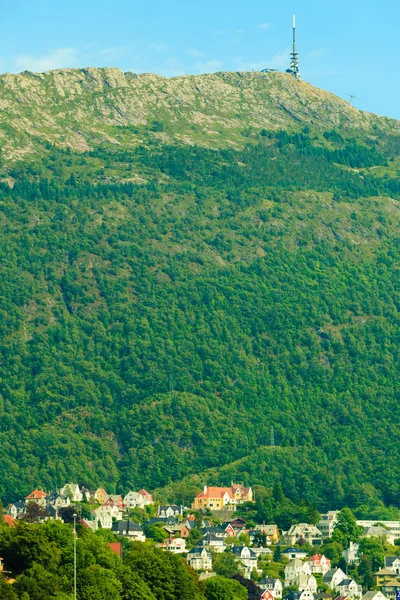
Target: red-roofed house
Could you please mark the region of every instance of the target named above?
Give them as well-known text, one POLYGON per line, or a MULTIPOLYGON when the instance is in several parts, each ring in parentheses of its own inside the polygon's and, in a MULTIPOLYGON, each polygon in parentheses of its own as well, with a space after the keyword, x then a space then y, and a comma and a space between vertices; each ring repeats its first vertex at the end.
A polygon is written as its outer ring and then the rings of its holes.
POLYGON ((48 494, 40 490, 35 490, 26 497, 25 498, 25 502, 27 506, 30 502, 33 502, 37 504, 43 508, 46 507, 46 498, 48 494))
POLYGON ((3 514, 4 524, 5 524, 11 527, 13 527, 16 525, 16 521, 12 516, 5 514, 4 516, 3 514))
POLYGON ((121 542, 109 542, 109 544, 108 544, 112 551, 118 555, 121 559, 122 553, 122 546, 121 542))
POLYGON ((307 561, 311 569, 311 573, 315 573, 325 575, 331 567, 331 561, 323 555, 319 554, 315 554, 307 559, 307 561))
POLYGON ((152 496, 150 493, 143 489, 139 490, 138 494, 144 498, 148 503, 153 503, 154 501, 152 496))
POLYGON ((223 508, 231 508, 233 511, 236 505, 253 500, 253 496, 251 487, 245 487, 240 484, 233 484, 232 482, 231 487, 221 487, 205 486, 202 492, 196 496, 192 505, 192 509, 199 510, 207 508, 214 510, 219 510, 223 508))

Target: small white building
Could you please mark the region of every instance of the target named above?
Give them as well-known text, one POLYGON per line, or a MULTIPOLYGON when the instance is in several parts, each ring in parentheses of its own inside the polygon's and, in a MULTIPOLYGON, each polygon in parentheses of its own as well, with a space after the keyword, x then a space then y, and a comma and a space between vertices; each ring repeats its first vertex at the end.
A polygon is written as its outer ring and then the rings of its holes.
POLYGON ((332 589, 335 589, 340 582, 347 578, 346 574, 339 568, 332 568, 324 575, 322 581, 326 584, 332 589))
POLYGON ((279 600, 282 598, 283 588, 282 583, 279 579, 275 579, 270 577, 266 577, 256 584, 263 590, 268 590, 272 595, 275 600, 279 600))
POLYGON ((319 554, 316 554, 306 559, 311 569, 311 573, 320 574, 324 575, 331 567, 331 563, 329 559, 323 555, 319 554))
POLYGON ((254 568, 257 570, 258 564, 257 556, 255 554, 252 549, 251 549, 246 546, 234 546, 231 550, 232 552, 242 565, 245 575, 249 576, 254 568))
POLYGON ((329 511, 325 514, 322 514, 320 520, 317 524, 318 529, 320 530, 324 538, 331 538, 335 527, 337 523, 338 517, 340 511, 335 510, 333 511, 329 511))
POLYGON ((353 579, 349 578, 344 578, 339 584, 335 586, 335 590, 339 592, 340 596, 345 596, 356 599, 361 599, 362 595, 363 595, 362 590, 362 586, 356 583, 353 579))
POLYGON ((207 571, 212 571, 212 556, 210 551, 203 547, 198 547, 192 549, 187 555, 187 562, 189 566, 196 570, 207 571))
POLYGON ((143 489, 138 492, 130 491, 124 497, 123 501, 127 508, 135 509, 136 507, 143 508, 153 503, 153 499, 151 495, 143 489))
POLYGON ((362 600, 388 600, 387 598, 382 592, 378 591, 368 591, 362 596, 362 600))
POLYGON ((101 506, 91 512, 92 515, 100 524, 102 528, 107 529, 111 529, 112 527, 113 520, 117 521, 122 520, 122 512, 115 506, 101 506))
POLYGON ((313 545, 321 545, 323 541, 323 536, 321 532, 315 525, 304 523, 299 523, 301 524, 294 525, 290 527, 289 531, 284 534, 283 539, 284 543, 288 545, 293 545, 298 544, 302 540, 306 543, 313 545))
POLYGON ((393 571, 398 575, 400 575, 400 555, 396 557, 392 556, 389 556, 385 557, 385 567, 393 571))
POLYGON ((285 586, 296 585, 295 581, 297 580, 300 575, 306 575, 307 577, 311 576, 311 568, 307 562, 303 562, 299 559, 292 559, 285 567, 285 586))
POLYGON ((177 554, 183 553, 187 551, 186 546, 186 540, 183 538, 175 538, 170 540, 161 546, 164 548, 164 549, 172 553, 177 554))
POLYGON ((359 547, 358 543, 350 542, 349 547, 342 552, 342 556, 348 564, 355 564, 359 563, 359 557, 358 553, 359 547))
POLYGON ((83 495, 80 489, 78 484, 70 483, 69 483, 59 490, 59 495, 62 496, 69 496, 71 501, 74 502, 82 502, 83 498, 83 495))

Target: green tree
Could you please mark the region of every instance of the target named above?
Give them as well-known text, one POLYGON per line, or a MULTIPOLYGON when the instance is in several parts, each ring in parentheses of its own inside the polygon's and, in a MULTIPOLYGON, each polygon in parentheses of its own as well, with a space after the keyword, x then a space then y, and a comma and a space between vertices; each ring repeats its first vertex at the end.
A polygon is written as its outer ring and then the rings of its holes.
POLYGON ((273 558, 274 562, 280 563, 282 554, 281 548, 279 544, 277 544, 274 551, 273 558))
POLYGON ((333 540, 339 543, 345 548, 349 547, 350 542, 357 542, 362 534, 363 532, 363 528, 357 525, 357 521, 355 516, 351 509, 347 508, 343 508, 339 513, 337 522, 332 537, 333 540))
POLYGON ((206 580, 205 589, 205 594, 206 600, 247 600, 248 596, 247 589, 242 586, 239 582, 217 575, 218 576, 206 580))
POLYGON ((240 564, 233 553, 229 552, 225 552, 216 554, 213 558, 213 567, 215 572, 219 575, 223 577, 229 578, 236 574, 240 573, 240 564))

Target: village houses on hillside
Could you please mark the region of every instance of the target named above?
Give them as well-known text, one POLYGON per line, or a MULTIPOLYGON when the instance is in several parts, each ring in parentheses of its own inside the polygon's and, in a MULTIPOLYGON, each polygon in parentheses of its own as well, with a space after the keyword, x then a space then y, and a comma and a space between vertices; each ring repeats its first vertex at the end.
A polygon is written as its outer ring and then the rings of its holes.
POLYGON ((241 484, 236 484, 232 483, 230 487, 219 487, 205 486, 202 492, 196 496, 191 507, 195 510, 202 510, 206 509, 217 510, 221 510, 222 508, 234 510, 236 506, 244 503, 253 501, 253 493, 251 487, 245 487, 241 484))

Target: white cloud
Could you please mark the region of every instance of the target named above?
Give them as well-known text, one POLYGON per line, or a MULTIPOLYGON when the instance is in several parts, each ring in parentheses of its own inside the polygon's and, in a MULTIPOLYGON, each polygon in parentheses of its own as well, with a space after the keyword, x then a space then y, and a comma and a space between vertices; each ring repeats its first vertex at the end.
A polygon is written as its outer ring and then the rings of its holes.
POLYGON ((79 54, 76 48, 59 48, 48 54, 40 57, 36 57, 31 55, 22 55, 14 57, 14 62, 15 68, 19 71, 27 70, 35 72, 42 72, 55 69, 73 67, 77 67, 79 54))
POLYGON ((192 65, 191 70, 197 73, 212 73, 218 71, 220 71, 224 64, 222 60, 218 59, 212 59, 208 61, 197 61, 192 65))
POLYGON ((205 54, 203 51, 197 49, 191 48, 190 47, 187 51, 188 55, 196 59, 202 58, 205 54))
POLYGON ((269 29, 270 29, 271 25, 270 23, 264 23, 260 24, 256 24, 258 25, 256 27, 261 30, 265 31, 269 29))
POLYGON ((151 48, 160 52, 168 52, 169 50, 169 49, 168 45, 160 43, 152 43, 150 46, 151 48))

